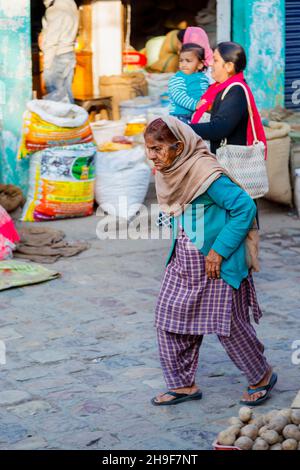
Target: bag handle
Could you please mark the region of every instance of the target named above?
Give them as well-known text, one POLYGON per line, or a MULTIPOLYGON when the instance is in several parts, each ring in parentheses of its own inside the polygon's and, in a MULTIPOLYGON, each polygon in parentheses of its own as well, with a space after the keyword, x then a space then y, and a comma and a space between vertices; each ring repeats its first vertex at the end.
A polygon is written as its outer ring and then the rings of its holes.
POLYGON ((246 96, 248 108, 248 111, 250 119, 252 130, 254 138, 254 142, 252 143, 256 144, 259 142, 257 138, 257 136, 254 123, 253 113, 251 105, 250 100, 249 94, 247 89, 242 83, 238 82, 235 82, 231 84, 224 90, 223 96, 222 94, 221 100, 223 100, 224 99, 226 95, 232 87, 237 85, 241 86, 244 90, 246 96))

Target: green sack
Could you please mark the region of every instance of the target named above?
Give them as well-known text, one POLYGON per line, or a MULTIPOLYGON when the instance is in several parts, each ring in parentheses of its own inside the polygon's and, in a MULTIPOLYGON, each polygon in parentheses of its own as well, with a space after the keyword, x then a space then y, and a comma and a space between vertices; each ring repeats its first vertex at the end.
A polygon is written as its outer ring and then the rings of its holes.
POLYGON ((39 283, 51 280, 60 277, 60 273, 50 270, 38 264, 28 263, 21 262, 12 260, 13 261, 4 261, 0 262, 0 291, 15 287, 20 287, 39 283))

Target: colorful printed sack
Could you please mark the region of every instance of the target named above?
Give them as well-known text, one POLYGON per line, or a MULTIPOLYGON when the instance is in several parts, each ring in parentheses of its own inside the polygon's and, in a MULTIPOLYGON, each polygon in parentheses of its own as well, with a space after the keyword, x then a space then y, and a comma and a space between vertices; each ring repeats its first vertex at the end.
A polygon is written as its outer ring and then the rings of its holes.
POLYGON ((47 100, 33 100, 27 103, 27 109, 24 114, 23 119, 23 123, 22 140, 18 155, 18 159, 22 159, 31 154, 42 150, 49 147, 54 147, 93 142, 93 138, 92 131, 89 123, 88 114, 82 107, 68 103, 64 103, 47 100))
POLYGON ((92 144, 82 144, 62 147, 53 147, 34 154, 30 160, 29 183, 29 191, 27 201, 23 210, 22 221, 37 221, 50 220, 62 218, 87 216, 93 213, 94 192, 96 147, 92 144))

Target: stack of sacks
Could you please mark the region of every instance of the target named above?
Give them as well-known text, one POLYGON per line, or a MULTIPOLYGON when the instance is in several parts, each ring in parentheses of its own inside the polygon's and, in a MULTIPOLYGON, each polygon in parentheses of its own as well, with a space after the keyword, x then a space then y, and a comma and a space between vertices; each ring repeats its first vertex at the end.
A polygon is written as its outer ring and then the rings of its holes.
POLYGON ((88 118, 88 113, 82 108, 74 104, 56 102, 48 100, 32 100, 27 105, 27 109, 24 114, 23 119, 23 123, 22 142, 19 151, 18 158, 21 159, 33 153, 51 147, 86 143, 94 141, 88 118))
POLYGON ((93 142, 93 136, 88 117, 88 113, 82 108, 73 104, 42 100, 34 100, 29 102, 24 116, 23 135, 22 143, 19 152, 19 159, 30 155, 29 188, 29 194, 22 215, 22 221, 34 221, 51 220, 61 218, 87 216, 93 213, 95 171, 94 171, 96 148, 93 142))

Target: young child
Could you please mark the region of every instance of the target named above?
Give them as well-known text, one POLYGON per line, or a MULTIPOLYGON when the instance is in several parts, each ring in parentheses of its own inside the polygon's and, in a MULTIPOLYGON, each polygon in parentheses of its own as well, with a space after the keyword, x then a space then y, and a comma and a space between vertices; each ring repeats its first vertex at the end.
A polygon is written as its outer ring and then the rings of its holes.
POLYGON ((170 109, 170 114, 187 123, 189 122, 193 114, 198 108, 200 105, 200 98, 206 91, 209 85, 209 78, 203 73, 205 69, 204 61, 205 59, 205 52, 203 48, 196 44, 192 43, 187 43, 182 46, 179 58, 179 70, 169 81, 169 95, 171 104, 170 109))

